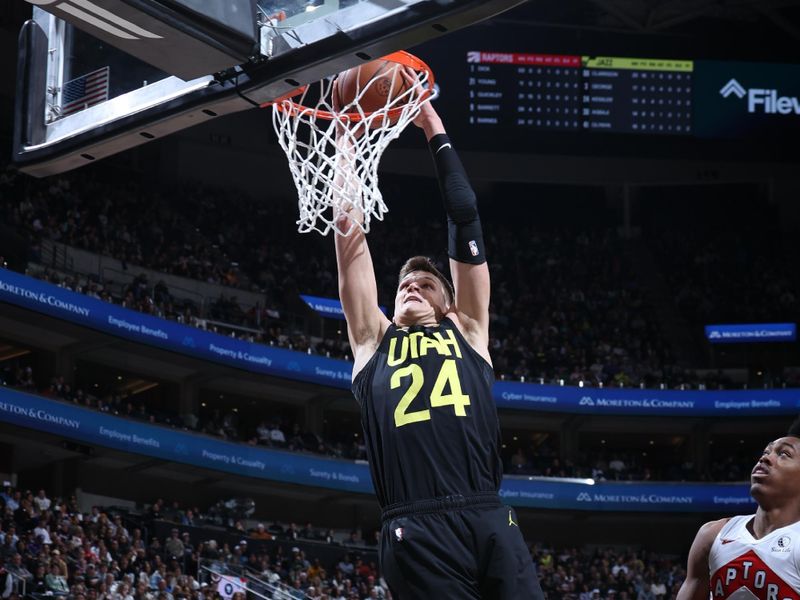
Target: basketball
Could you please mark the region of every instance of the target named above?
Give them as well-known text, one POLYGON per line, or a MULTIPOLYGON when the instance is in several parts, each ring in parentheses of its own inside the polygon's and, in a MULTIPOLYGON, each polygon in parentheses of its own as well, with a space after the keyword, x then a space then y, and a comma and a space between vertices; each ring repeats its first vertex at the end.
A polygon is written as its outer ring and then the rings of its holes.
POLYGON ((402 96, 409 88, 401 72, 402 65, 392 61, 382 59, 378 59, 343 72, 337 78, 334 91, 338 106, 346 112, 355 112, 357 107, 348 105, 356 103, 367 114, 383 108, 397 108, 406 103, 410 95, 402 96))

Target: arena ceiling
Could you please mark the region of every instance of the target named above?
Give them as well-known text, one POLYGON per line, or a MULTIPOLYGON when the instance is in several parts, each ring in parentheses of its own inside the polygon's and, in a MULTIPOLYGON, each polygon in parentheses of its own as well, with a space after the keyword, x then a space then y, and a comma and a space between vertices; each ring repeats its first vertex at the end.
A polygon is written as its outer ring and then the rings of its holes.
MULTIPOLYGON (((717 30, 727 25, 763 26, 778 30, 800 41, 800 0, 564 0, 557 2, 546 0, 531 0, 529 4, 511 11, 517 22, 519 16, 542 25, 556 25, 570 27, 590 27, 611 30, 647 33, 678 32, 705 25, 717 30)), ((0 28, 17 30, 22 21, 30 16, 31 6, 23 0, 6 0, 0 4, 0 28)))
POLYGON ((778 30, 800 41, 800 1, 796 0, 577 0, 555 3, 535 0, 527 6, 518 10, 543 25, 560 25, 570 27, 585 27, 653 34, 667 32, 677 33, 695 31, 704 26, 710 27, 717 34, 723 26, 740 25, 778 30))

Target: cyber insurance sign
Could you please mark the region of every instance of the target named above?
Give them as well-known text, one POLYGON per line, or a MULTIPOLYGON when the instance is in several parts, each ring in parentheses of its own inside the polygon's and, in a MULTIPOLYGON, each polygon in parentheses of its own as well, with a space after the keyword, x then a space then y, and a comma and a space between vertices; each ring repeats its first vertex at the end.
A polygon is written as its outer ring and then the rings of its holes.
POLYGON ((694 84, 694 134, 701 137, 728 138, 765 137, 776 134, 783 136, 800 133, 800 65, 712 61, 696 61, 694 84))

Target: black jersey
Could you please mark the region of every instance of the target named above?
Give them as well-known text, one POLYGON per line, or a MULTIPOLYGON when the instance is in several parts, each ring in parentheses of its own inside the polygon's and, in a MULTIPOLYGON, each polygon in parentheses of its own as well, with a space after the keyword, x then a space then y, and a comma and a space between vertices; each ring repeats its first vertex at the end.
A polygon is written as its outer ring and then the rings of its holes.
POLYGON ((492 367, 468 344, 451 320, 445 318, 437 327, 405 329, 390 325, 374 355, 353 382, 353 392, 360 405, 368 457, 378 499, 382 507, 398 503, 458 494, 498 491, 502 476, 502 463, 499 452, 500 429, 492 389, 494 378, 492 367))

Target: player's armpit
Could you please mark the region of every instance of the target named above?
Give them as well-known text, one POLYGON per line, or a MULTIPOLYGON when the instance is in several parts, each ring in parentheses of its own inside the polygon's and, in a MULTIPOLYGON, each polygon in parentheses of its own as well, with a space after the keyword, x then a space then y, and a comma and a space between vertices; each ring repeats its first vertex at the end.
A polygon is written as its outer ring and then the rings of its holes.
POLYGON ((677 595, 677 600, 708 600, 710 595, 709 584, 709 556, 715 538, 728 519, 722 519, 704 524, 699 530, 691 546, 687 563, 687 576, 677 595))
POLYGON ((478 338, 476 348, 482 345, 488 346, 489 330, 490 279, 488 266, 486 262, 477 265, 464 263, 451 259, 450 266, 455 292, 455 299, 456 311, 460 318, 466 335, 478 338))

